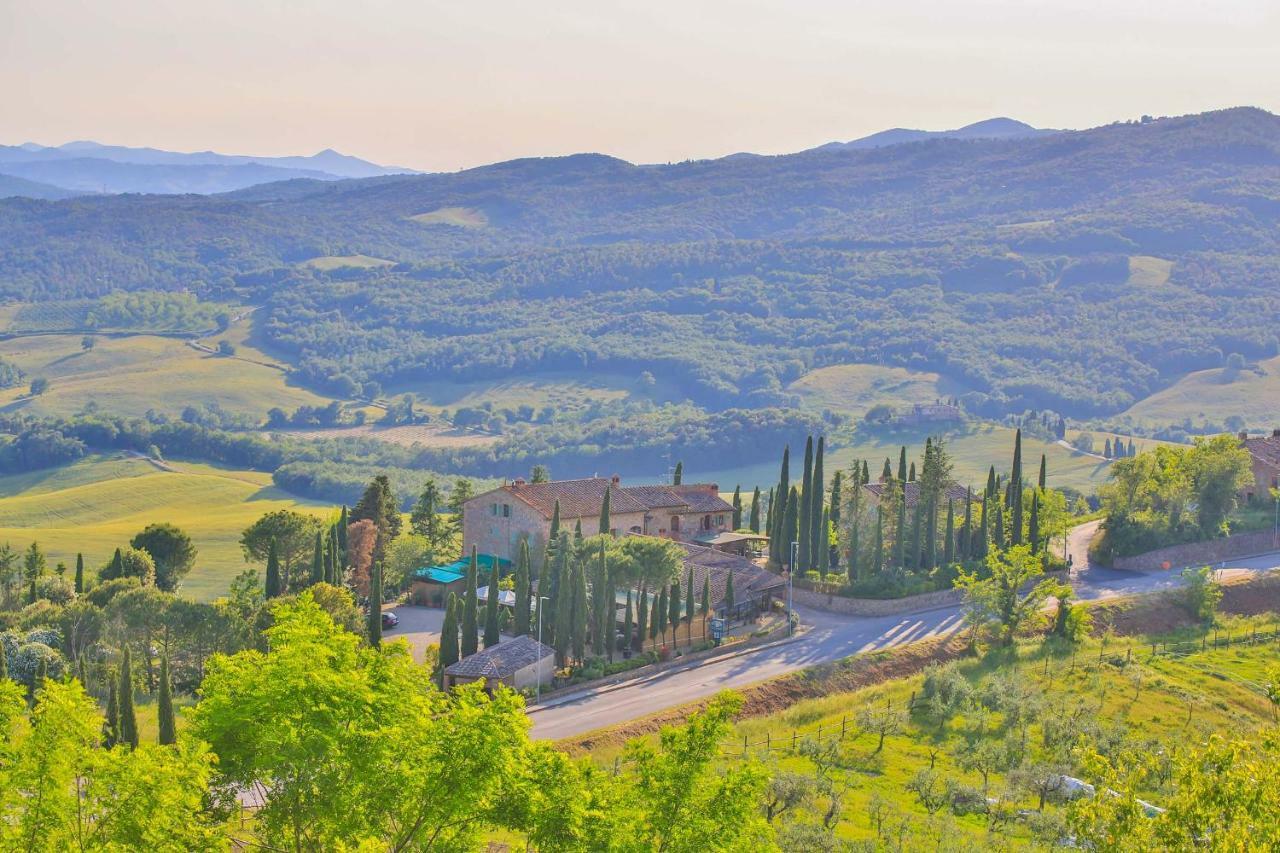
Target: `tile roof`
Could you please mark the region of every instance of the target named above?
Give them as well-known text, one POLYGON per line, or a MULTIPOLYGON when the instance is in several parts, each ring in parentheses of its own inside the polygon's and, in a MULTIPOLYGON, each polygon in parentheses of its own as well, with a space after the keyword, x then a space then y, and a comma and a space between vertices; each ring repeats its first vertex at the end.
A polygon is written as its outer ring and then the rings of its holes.
POLYGON ((508 678, 519 670, 536 663, 541 659, 555 655, 555 650, 527 635, 522 635, 478 652, 447 667, 445 674, 473 678, 508 678))
POLYGON ((1253 458, 1262 462, 1273 468, 1280 468, 1280 437, 1274 434, 1270 436, 1244 439, 1243 444, 1253 458))
POLYGON ((611 512, 616 513, 632 513, 666 509, 681 513, 732 512, 732 505, 720 498, 715 484, 694 484, 675 486, 620 486, 605 478, 587 478, 539 483, 518 482, 503 486, 499 489, 527 503, 547 519, 553 515, 555 504, 559 501, 562 519, 598 518, 606 489, 610 492, 611 512))
MULTIPOLYGON (((906 508, 912 508, 918 503, 920 495, 920 484, 916 482, 908 482, 903 485, 906 508)), ((945 498, 959 502, 965 501, 969 496, 967 489, 956 484, 950 484, 944 492, 945 498)), ((886 484, 882 482, 865 483, 864 488, 872 494, 878 502, 886 489, 886 484)))

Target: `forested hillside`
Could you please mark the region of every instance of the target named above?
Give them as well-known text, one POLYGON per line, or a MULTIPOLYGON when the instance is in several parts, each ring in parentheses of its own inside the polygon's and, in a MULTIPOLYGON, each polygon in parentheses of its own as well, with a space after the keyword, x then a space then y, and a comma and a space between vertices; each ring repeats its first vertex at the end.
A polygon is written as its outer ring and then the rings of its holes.
POLYGON ((458 173, 334 182, 290 181, 211 198, 126 196, 49 201, 0 201, 0 297, 35 300, 95 297, 119 289, 190 289, 202 298, 265 303, 261 322, 271 343, 295 360, 305 381, 344 396, 416 380, 521 374, 535 369, 653 371, 708 408, 777 405, 784 385, 817 365, 874 361, 933 370, 972 387, 965 406, 984 414, 1049 407, 1078 417, 1118 412, 1192 370, 1220 366, 1233 352, 1252 359, 1276 353, 1280 251, 1280 118, 1258 110, 1234 110, 1017 140, 934 140, 882 148, 640 166, 598 155, 515 161, 458 173), (303 263, 339 255, 393 261, 391 266, 318 268, 303 263))

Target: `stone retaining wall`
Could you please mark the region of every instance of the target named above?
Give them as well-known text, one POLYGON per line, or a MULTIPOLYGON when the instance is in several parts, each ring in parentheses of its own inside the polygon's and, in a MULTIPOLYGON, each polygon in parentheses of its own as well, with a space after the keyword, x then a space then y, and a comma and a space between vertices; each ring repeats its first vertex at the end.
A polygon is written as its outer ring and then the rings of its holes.
POLYGON ((1127 557, 1117 558, 1112 566, 1117 569, 1144 572, 1162 572, 1167 562, 1171 571, 1193 566, 1209 565, 1231 559, 1257 555, 1280 549, 1280 545, 1273 531, 1263 531, 1174 546, 1127 557))
POLYGON ((795 587, 792 593, 794 603, 824 611, 854 616, 887 616, 957 605, 963 602, 963 591, 958 589, 943 590, 895 599, 873 599, 849 598, 807 590, 795 587))

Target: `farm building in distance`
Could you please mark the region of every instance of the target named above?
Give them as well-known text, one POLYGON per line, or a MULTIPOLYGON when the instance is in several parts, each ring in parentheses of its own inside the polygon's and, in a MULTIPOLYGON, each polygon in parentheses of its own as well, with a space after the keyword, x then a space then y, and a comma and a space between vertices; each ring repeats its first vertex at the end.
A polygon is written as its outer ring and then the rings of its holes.
POLYGON ((637 534, 656 536, 683 542, 709 541, 731 529, 733 507, 720 496, 717 484, 656 485, 623 487, 619 477, 529 483, 521 479, 474 497, 463 504, 463 552, 468 554, 474 545, 478 552, 508 562, 518 555, 521 540, 527 540, 535 560, 542 558, 555 509, 559 505, 561 530, 572 531, 579 522, 587 535, 596 534, 605 494, 609 493, 611 531, 614 535, 637 534))

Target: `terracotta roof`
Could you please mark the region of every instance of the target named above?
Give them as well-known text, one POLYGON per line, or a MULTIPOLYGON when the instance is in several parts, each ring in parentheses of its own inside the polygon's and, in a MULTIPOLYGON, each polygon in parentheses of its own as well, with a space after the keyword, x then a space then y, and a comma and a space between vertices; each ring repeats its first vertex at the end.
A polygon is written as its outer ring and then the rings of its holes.
MULTIPOLYGON (((616 513, 632 513, 663 509, 684 513, 732 512, 732 506, 719 497, 715 484, 693 484, 677 486, 620 486, 605 478, 587 478, 539 483, 513 483, 497 489, 525 502, 546 518, 552 518, 555 505, 559 501, 562 519, 594 518, 599 516, 606 489, 610 492, 611 512, 616 513)), ((477 501, 494 493, 490 491, 471 500, 477 501)))
POLYGON ((1280 436, 1274 435, 1263 437, 1248 438, 1243 441, 1244 446, 1254 459, 1258 460, 1271 467, 1280 469, 1280 436))
POLYGON ((508 678, 519 670, 536 663, 541 659, 555 655, 555 650, 527 635, 522 635, 478 652, 447 667, 445 674, 473 678, 508 678))
MULTIPOLYGON (((916 482, 908 482, 903 485, 906 508, 912 508, 918 503, 920 495, 920 484, 916 482)), ((952 484, 944 491, 944 498, 960 502, 964 502, 969 495, 967 490, 957 484, 952 484)), ((863 485, 865 489, 875 496, 878 502, 886 489, 886 484, 882 482, 874 482, 863 485)))

